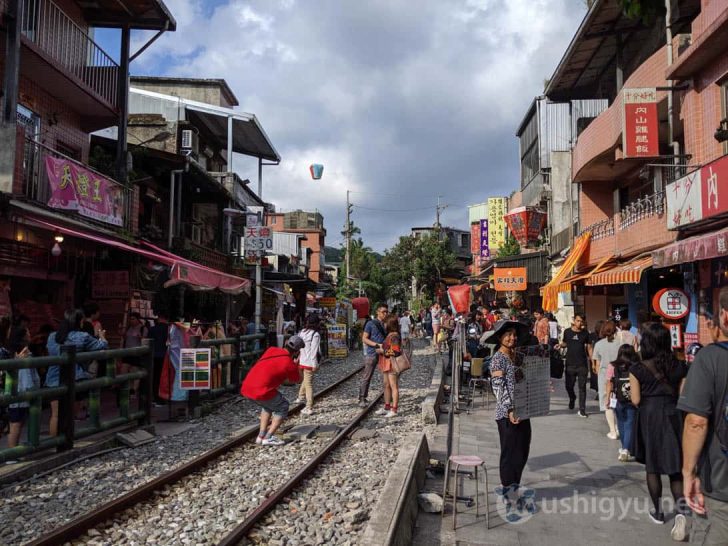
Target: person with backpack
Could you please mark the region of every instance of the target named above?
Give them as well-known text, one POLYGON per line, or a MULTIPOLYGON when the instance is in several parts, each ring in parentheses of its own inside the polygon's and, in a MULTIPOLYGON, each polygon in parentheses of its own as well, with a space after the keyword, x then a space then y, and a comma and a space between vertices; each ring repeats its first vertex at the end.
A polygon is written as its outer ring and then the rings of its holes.
POLYGON ((687 371, 686 365, 673 356, 670 332, 663 324, 653 322, 644 324, 641 345, 642 362, 633 365, 630 370, 630 395, 632 402, 638 409, 634 420, 633 455, 637 461, 645 465, 647 489, 654 507, 649 513, 650 519, 657 524, 664 524, 665 518, 661 505, 662 487, 662 475, 668 475, 671 491, 675 504, 676 514, 671 535, 674 540, 684 540, 686 532, 686 507, 683 495, 682 462, 681 450, 682 418, 676 405, 687 371))
POLYGON ((298 363, 303 372, 303 378, 297 399, 293 403, 306 402, 306 407, 300 412, 305 415, 309 415, 313 413, 314 396, 313 387, 313 377, 319 366, 320 362, 320 347, 321 337, 318 331, 320 323, 318 315, 312 313, 307 316, 304 327, 299 334, 305 343, 305 347, 301 350, 298 363))
POLYGON ((682 444, 684 493, 688 505, 693 511, 693 535, 699 544, 728 544, 728 423, 725 418, 728 414, 728 287, 722 287, 719 294, 719 314, 711 329, 715 341, 699 351, 690 367, 677 407, 686 413, 682 444))
POLYGON ((636 409, 630 398, 630 386, 629 373, 632 366, 640 361, 639 357, 631 344, 622 344, 619 348, 616 360, 612 361, 607 370, 606 395, 608 400, 612 399, 613 393, 616 399, 616 405, 614 409, 621 443, 618 458, 619 462, 628 462, 632 459, 630 452, 633 433, 633 426, 636 409))

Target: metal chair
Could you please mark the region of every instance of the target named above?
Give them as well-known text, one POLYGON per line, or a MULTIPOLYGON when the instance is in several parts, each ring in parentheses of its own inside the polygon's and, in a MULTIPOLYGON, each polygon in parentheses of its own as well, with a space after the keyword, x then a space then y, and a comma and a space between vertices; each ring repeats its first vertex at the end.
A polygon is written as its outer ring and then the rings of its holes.
MULTIPOLYGON (((478 472, 478 468, 481 467, 483 471, 485 484, 486 524, 486 529, 489 529, 489 516, 488 479, 487 470, 484 460, 477 456, 469 455, 451 455, 446 463, 443 496, 443 508, 442 515, 444 518, 445 504, 447 500, 450 477, 451 465, 454 465, 454 485, 452 494, 453 524, 453 529, 456 529, 457 501, 462 498, 457 496, 459 471, 460 466, 468 467, 472 467, 474 471, 475 491, 476 519, 479 515, 478 472)), ((472 506, 470 500, 468 506, 472 506)))
POLYGON ((474 404, 475 387, 481 386, 481 396, 485 399, 486 410, 489 408, 489 398, 486 390, 482 389, 485 386, 490 386, 490 378, 484 375, 487 370, 484 358, 473 358, 471 361, 471 376, 468 384, 470 391, 470 397, 467 413, 474 404))

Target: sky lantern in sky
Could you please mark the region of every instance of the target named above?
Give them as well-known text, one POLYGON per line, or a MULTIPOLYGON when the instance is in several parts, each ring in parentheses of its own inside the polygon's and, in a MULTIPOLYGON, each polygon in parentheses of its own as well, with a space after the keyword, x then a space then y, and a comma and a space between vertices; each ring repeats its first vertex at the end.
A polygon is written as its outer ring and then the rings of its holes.
POLYGON ((309 169, 312 177, 312 179, 317 180, 321 179, 323 172, 324 166, 321 164, 315 164, 315 163, 310 165, 309 169))

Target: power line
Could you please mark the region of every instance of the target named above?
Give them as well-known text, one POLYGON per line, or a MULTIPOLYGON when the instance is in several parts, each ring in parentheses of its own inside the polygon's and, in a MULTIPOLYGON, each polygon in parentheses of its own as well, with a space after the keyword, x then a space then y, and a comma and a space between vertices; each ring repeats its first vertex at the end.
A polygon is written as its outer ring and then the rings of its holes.
POLYGON ((365 210, 387 212, 410 212, 419 211, 432 210, 435 206, 424 207, 420 208, 404 209, 384 209, 369 207, 354 204, 351 206, 365 210))

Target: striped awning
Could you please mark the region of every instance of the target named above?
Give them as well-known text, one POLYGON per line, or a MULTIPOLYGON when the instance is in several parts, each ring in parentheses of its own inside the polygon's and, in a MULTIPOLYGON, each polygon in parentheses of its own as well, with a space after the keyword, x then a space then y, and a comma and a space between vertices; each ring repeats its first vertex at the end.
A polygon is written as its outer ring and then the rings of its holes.
POLYGON ((559 284, 559 292, 570 292, 573 284, 578 282, 587 281, 593 276, 601 271, 609 261, 613 259, 614 255, 609 255, 604 258, 590 271, 584 274, 575 275, 566 279, 559 284))
POLYGON ((650 255, 637 258, 627 263, 616 266, 592 276, 585 284, 588 286, 596 286, 626 284, 639 284, 644 271, 653 266, 653 257, 650 255))
POLYGON ((559 271, 550 282, 545 285, 543 289, 543 293, 542 306, 545 311, 555 311, 558 307, 558 297, 560 284, 569 277, 577 263, 588 247, 591 236, 591 232, 585 232, 575 240, 574 244, 570 252, 559 271))

